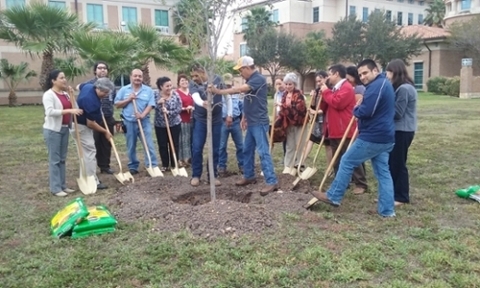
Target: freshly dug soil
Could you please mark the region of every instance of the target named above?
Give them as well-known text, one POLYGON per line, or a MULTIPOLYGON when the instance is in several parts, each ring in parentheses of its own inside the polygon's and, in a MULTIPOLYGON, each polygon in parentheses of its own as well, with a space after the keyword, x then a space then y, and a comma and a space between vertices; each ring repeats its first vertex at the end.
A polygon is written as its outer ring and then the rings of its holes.
POLYGON ((211 239, 223 235, 235 238, 246 233, 259 233, 277 227, 281 216, 286 213, 306 213, 305 208, 301 207, 312 197, 307 193, 312 189, 307 179, 300 182, 292 192, 292 182, 296 180, 294 176, 278 174, 279 190, 264 197, 259 196, 259 192, 264 184, 264 178, 259 176, 256 184, 241 187, 235 186, 235 182, 239 180, 241 175, 228 174, 220 179, 223 185, 216 187, 216 201, 212 204, 210 194, 210 185, 204 181, 199 187, 191 187, 190 178, 182 177, 173 177, 170 173, 166 173, 164 178, 136 177, 135 183, 119 188, 117 193, 110 200, 111 209, 120 223, 139 220, 153 220, 155 224, 153 229, 163 232, 167 231, 174 232, 186 229, 198 236, 211 239))

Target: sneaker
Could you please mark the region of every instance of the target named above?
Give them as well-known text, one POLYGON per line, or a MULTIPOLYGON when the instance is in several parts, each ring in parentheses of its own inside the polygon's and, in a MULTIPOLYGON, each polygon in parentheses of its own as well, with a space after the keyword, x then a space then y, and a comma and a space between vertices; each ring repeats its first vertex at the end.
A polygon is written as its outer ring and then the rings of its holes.
POLYGON ((76 191, 73 189, 67 188, 62 191, 66 193, 72 193, 76 191))
POLYGON ((68 194, 62 191, 61 191, 57 193, 52 194, 55 196, 62 197, 64 197, 68 195, 68 194))
POLYGON ((190 184, 192 185, 190 186, 196 187, 200 185, 200 179, 197 177, 193 177, 195 178, 192 178, 190 184))
POLYGON ((262 196, 266 196, 267 195, 271 192, 273 192, 277 190, 278 190, 278 185, 276 184, 272 184, 274 185, 267 185, 260 191, 260 195, 262 196))

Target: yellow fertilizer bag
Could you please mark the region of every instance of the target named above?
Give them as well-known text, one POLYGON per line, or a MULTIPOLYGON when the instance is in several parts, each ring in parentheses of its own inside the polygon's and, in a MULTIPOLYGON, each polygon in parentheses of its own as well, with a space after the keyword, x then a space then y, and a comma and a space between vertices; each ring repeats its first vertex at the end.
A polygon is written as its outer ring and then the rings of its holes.
POLYGON ((73 227, 72 238, 79 238, 95 234, 96 235, 107 233, 115 231, 115 227, 117 223, 116 219, 114 217, 108 210, 105 206, 100 205, 98 206, 88 207, 88 216, 79 223, 73 227))
POLYGON ((61 238, 70 234, 74 226, 85 218, 89 213, 83 199, 80 197, 69 202, 64 208, 57 212, 51 220, 50 226, 52 235, 57 238, 61 238))

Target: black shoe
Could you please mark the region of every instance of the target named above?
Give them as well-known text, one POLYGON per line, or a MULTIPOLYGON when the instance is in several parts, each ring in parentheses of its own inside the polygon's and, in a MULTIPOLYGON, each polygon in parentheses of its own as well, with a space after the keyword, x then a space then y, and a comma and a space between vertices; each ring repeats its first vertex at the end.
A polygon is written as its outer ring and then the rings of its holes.
POLYGON ((102 168, 101 171, 102 174, 114 174, 114 171, 110 168, 102 168))
POLYGON ((109 187, 105 185, 106 184, 101 183, 97 185, 97 190, 101 190, 106 189, 109 187))
POLYGON ((130 171, 129 169, 130 174, 135 175, 139 173, 137 170, 130 169, 130 171))

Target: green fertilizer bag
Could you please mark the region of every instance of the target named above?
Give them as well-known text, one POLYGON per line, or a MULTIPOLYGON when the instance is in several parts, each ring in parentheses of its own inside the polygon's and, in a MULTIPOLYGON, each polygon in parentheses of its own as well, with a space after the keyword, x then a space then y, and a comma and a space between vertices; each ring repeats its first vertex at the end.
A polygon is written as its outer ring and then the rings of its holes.
POLYGON ((67 204, 65 208, 57 212, 51 220, 51 232, 54 237, 60 238, 69 234, 72 230, 76 223, 78 223, 88 215, 88 211, 83 199, 80 197, 72 201, 67 204))
POLYGON ((88 207, 88 216, 82 221, 76 225, 75 225, 73 229, 72 238, 78 238, 94 234, 101 234, 115 231, 116 220, 106 207, 100 205, 96 206, 88 207))

